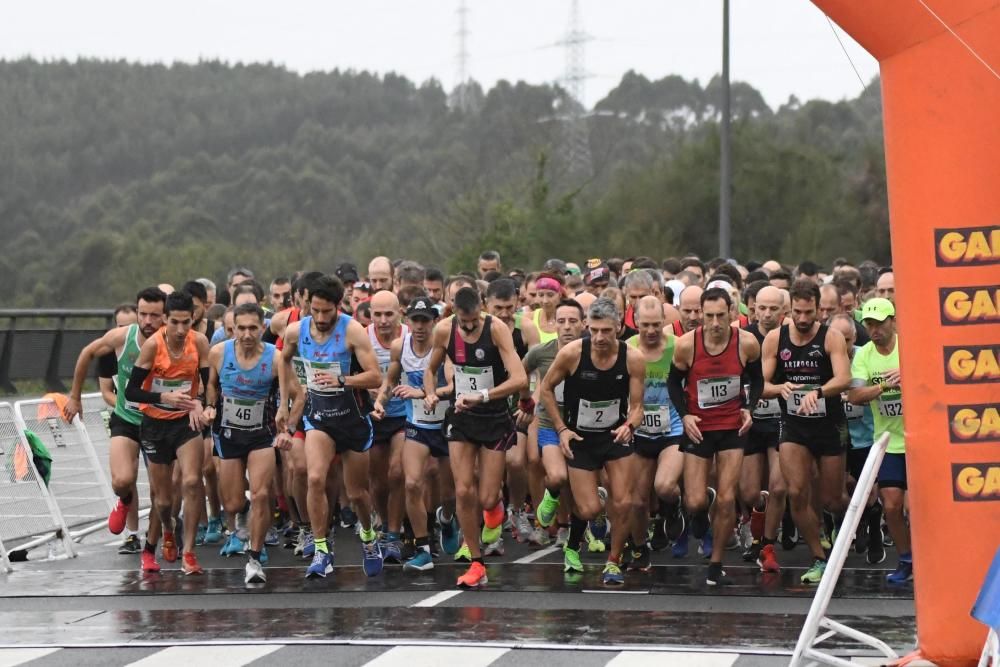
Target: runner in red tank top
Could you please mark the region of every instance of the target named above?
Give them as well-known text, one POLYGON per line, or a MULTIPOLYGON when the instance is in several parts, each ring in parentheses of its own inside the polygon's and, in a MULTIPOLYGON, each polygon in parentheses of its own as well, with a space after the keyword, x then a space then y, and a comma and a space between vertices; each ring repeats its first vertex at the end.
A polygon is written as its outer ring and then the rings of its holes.
POLYGON ((732 327, 731 298, 726 290, 715 288, 704 291, 700 300, 704 325, 680 337, 676 344, 672 368, 668 377, 668 388, 672 402, 682 417, 685 429, 684 496, 685 507, 691 517, 691 534, 702 542, 698 551, 711 559, 706 580, 710 586, 725 583, 721 562, 726 543, 734 528, 736 494, 743 456, 744 436, 751 426, 751 416, 746 406, 755 404, 763 387, 760 365, 760 345, 751 333, 732 327), (717 463, 718 491, 710 501, 707 486, 713 460, 717 463), (708 532, 708 514, 715 499, 712 533, 708 532), (743 392, 744 383, 751 386, 749 399, 743 392))

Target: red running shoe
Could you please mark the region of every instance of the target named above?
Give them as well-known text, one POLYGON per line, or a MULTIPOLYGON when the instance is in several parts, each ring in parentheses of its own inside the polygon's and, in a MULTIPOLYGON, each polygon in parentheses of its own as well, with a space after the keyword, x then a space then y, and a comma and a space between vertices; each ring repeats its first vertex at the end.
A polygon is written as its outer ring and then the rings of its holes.
POLYGON ((141 553, 141 571, 147 573, 156 573, 160 572, 160 566, 156 559, 155 554, 152 553, 144 549, 141 553))
POLYGON ((461 588, 478 588, 484 586, 488 581, 486 569, 482 563, 473 561, 466 573, 459 578, 456 585, 461 588))
POLYGON ((203 570, 198 561, 196 555, 192 552, 183 553, 182 571, 186 575, 202 574, 203 570))
POLYGON ((175 562, 178 557, 178 551, 174 536, 174 534, 165 532, 163 535, 162 554, 164 559, 168 562, 175 562))
POLYGON ((763 572, 770 572, 774 573, 780 571, 780 567, 775 554, 773 544, 768 544, 762 548, 757 562, 763 572))
POLYGON ((108 517, 108 528, 111 533, 117 535, 122 533, 126 525, 126 521, 129 508, 119 498, 116 505, 108 517))

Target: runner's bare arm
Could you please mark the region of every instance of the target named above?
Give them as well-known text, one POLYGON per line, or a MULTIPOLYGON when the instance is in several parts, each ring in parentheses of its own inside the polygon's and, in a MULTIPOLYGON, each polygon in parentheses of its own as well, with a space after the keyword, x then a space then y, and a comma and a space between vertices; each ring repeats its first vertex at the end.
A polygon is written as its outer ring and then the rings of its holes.
MULTIPOLYGON (((90 365, 94 359, 109 353, 114 353, 124 345, 128 327, 121 327, 110 330, 101 337, 90 343, 80 352, 75 366, 72 385, 64 411, 65 418, 71 422, 76 415, 82 414, 81 399, 82 390, 90 365)), ((124 387, 119 390, 124 391, 124 387)))
POLYGON ((362 369, 362 372, 355 375, 345 375, 344 387, 355 389, 376 389, 382 384, 382 376, 379 364, 370 340, 364 327, 355 320, 351 320, 348 325, 346 335, 348 347, 353 353, 362 369))
POLYGON ((851 384, 851 376, 850 361, 844 336, 837 330, 828 328, 826 337, 825 346, 831 361, 834 377, 820 388, 823 396, 836 396, 849 389, 851 384))
POLYGON ((449 317, 435 325, 432 336, 432 347, 429 360, 423 376, 425 397, 425 408, 433 411, 439 399, 435 389, 437 372, 441 365, 447 359, 447 347, 453 319, 449 317))
POLYGON ((489 391, 490 400, 497 400, 517 393, 528 386, 527 375, 515 348, 510 330, 505 326, 503 327, 491 327, 491 336, 494 343, 497 347, 503 363, 508 373, 508 378, 503 382, 489 391))

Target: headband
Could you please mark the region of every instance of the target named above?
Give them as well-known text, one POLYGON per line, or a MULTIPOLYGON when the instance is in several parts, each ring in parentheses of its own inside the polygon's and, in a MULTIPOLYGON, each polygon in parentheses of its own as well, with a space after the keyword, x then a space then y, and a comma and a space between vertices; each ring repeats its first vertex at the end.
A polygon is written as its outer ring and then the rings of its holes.
POLYGON ((558 293, 562 293, 562 287, 557 280, 549 277, 541 277, 536 282, 536 289, 541 290, 550 290, 558 293))

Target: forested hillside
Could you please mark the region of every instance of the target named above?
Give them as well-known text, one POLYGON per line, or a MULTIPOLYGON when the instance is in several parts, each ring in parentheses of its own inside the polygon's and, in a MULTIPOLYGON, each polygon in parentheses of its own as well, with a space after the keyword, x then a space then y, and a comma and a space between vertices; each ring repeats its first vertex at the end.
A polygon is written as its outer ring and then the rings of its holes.
MULTIPOLYGON (((331 269, 341 258, 362 261, 379 252, 454 268, 463 267, 486 245, 502 250, 507 264, 538 265, 544 258, 643 253, 659 257, 691 251, 715 255, 718 188, 718 80, 703 85, 672 76, 655 82, 630 72, 586 117, 591 163, 589 171, 569 171, 564 146, 569 99, 556 87, 501 83, 487 91, 472 87, 468 111, 456 110, 438 82, 416 84, 398 76, 336 71, 301 75, 273 65, 228 65, 216 62, 167 66, 91 61, 42 63, 24 60, 0 63, 0 202, 2 306, 102 305, 124 298, 146 283, 205 275, 218 278, 235 262, 249 265, 266 276, 299 268, 331 269)), ((734 83, 734 155, 733 246, 738 257, 829 262, 836 254, 888 261, 889 242, 878 82, 857 99, 838 103, 795 101, 771 110, 752 86, 734 83)))

